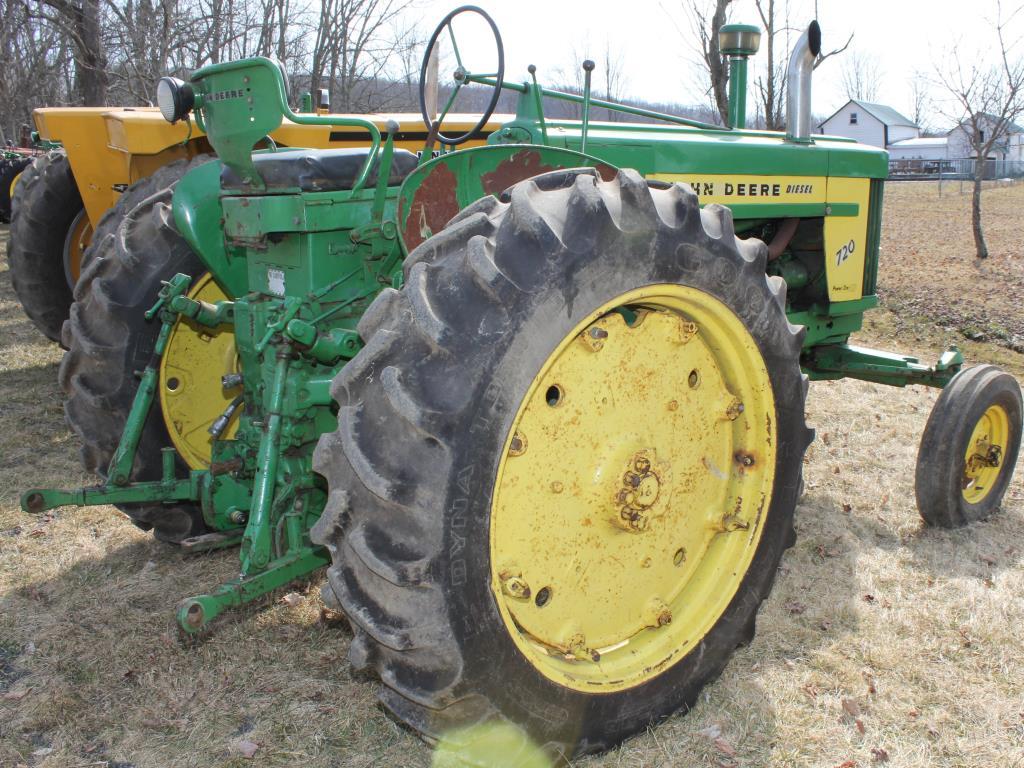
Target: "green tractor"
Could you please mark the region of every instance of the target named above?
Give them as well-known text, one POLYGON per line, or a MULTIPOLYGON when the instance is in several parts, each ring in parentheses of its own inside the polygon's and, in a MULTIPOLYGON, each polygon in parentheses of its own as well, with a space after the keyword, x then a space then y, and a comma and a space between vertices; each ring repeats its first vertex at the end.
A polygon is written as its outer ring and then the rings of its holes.
POLYGON ((803 417, 808 380, 850 377, 897 386, 920 384, 945 388, 925 429, 916 480, 919 511, 930 525, 960 526, 996 510, 1013 472, 1021 436, 1021 393, 1015 379, 988 364, 965 369, 959 351, 949 350, 934 364, 848 344, 875 298, 886 153, 848 140, 810 135, 810 76, 821 33, 812 22, 791 56, 787 132, 745 130, 743 67, 757 47, 757 29, 730 26, 722 37, 735 73, 730 128, 595 100, 587 84, 581 97, 503 78, 499 31, 480 9, 465 6, 447 15, 430 40, 428 55, 463 14, 481 14, 495 36, 499 67, 480 75, 457 60, 451 98, 436 118, 423 106, 431 135, 449 149, 473 134, 446 135, 445 118, 462 86, 492 88, 489 117, 501 89, 518 92, 517 115, 476 148, 417 155, 395 147, 397 129, 354 118, 343 125, 367 132, 362 150, 253 149, 282 122, 339 126, 337 118, 292 113, 278 64, 259 58, 207 66, 184 81, 162 80, 159 105, 168 121, 196 120, 217 156, 195 159, 180 180, 129 190, 77 288, 67 355, 60 369, 68 419, 102 484, 76 490, 29 489, 21 503, 32 514, 63 505, 115 504, 137 523, 191 551, 240 544, 241 577, 181 603, 176 618, 185 637, 199 637, 224 612, 327 565, 324 600, 352 621, 351 661, 380 674, 383 705, 423 736, 459 751, 481 743, 566 756, 605 749, 692 702, 749 638, 785 549, 792 544, 804 453, 813 436, 803 417), (582 121, 546 118, 543 99, 578 102, 582 121), (594 106, 639 115, 645 123, 591 122, 594 106))

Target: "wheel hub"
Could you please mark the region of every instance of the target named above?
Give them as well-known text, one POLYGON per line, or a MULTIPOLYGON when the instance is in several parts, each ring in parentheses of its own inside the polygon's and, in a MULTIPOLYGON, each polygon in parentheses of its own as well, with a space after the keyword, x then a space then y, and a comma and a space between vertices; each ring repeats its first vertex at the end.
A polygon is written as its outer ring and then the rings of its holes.
MULTIPOLYGON (((221 376, 239 371, 233 333, 228 325, 213 329, 198 325, 182 317, 174 326, 160 365, 159 389, 161 408, 166 426, 174 447, 192 469, 209 467, 211 459, 212 439, 208 428, 227 408, 238 390, 223 390, 221 376)), ((227 298, 208 273, 196 280, 188 294, 190 298, 212 304, 227 298)), ((238 417, 237 413, 220 437, 229 440, 237 430, 238 417)))
POLYGON ((985 498, 998 479, 1002 460, 1002 455, 1009 437, 1009 418, 1004 408, 998 405, 993 405, 988 408, 976 424, 968 443, 965 455, 965 466, 962 481, 963 496, 968 503, 976 504, 985 498))
POLYGON ((73 290, 81 274, 82 260, 86 249, 91 241, 93 231, 91 223, 84 207, 75 217, 66 235, 63 250, 63 263, 65 276, 69 287, 73 290))
POLYGON ((654 451, 642 451, 635 454, 622 478, 622 487, 616 496, 616 502, 620 507, 619 516, 611 518, 620 527, 624 522, 627 529, 640 532, 646 530, 649 524, 649 519, 646 515, 646 510, 656 502, 660 491, 660 480, 651 467, 652 461, 650 456, 654 451))
POLYGON ((738 588, 759 539, 774 474, 774 401, 766 369, 752 339, 733 312, 707 294, 679 286, 663 286, 628 293, 565 338, 548 360, 520 407, 499 468, 491 519, 492 586, 512 638, 531 661, 549 678, 578 690, 616 690, 640 684, 683 655, 712 627, 738 588))

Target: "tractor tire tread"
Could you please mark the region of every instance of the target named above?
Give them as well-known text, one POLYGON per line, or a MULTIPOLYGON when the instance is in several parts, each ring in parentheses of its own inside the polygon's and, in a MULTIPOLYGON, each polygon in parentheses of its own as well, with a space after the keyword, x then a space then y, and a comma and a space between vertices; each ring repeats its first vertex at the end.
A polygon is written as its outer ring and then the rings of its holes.
POLYGON ((313 463, 332 489, 324 514, 312 530, 312 539, 331 553, 324 601, 341 607, 352 619, 354 635, 349 654, 354 667, 374 669, 384 685, 379 697, 388 710, 427 739, 436 740, 456 728, 503 712, 465 672, 481 660, 465 657, 457 635, 464 630, 452 613, 453 587, 446 582, 444 512, 448 489, 459 481, 454 459, 459 442, 467 440, 466 419, 489 383, 482 378, 491 348, 553 281, 565 280, 561 289, 570 314, 576 297, 573 265, 607 254, 601 235, 610 232, 622 242, 648 235, 674 247, 674 257, 661 257, 688 275, 710 270, 715 292, 746 300, 733 302, 761 347, 765 363, 785 386, 777 401, 791 443, 779 447, 779 508, 766 565, 742 599, 744 614, 729 624, 732 641, 724 653, 702 653, 696 686, 633 716, 596 730, 578 738, 551 732, 542 746, 565 757, 605 749, 675 709, 691 707, 701 687, 720 673, 733 648, 752 639, 757 608, 769 594, 782 551, 794 542, 793 511, 802 481, 802 457, 814 434, 803 422, 807 383, 797 364, 805 329, 789 324, 785 315, 785 284, 765 277, 767 250, 763 243, 736 239, 729 209, 711 204, 702 210, 689 187, 652 188, 634 171, 622 171, 609 183, 587 173, 568 178, 566 187, 541 189, 530 179, 511 188, 507 203, 492 198, 410 253, 405 265, 408 281, 401 291, 385 290, 368 310, 359 328, 367 347, 337 375, 331 391, 340 408, 337 431, 322 436, 313 463))
POLYGON ((928 525, 946 528, 957 528, 986 518, 998 509, 1012 476, 1021 445, 1023 405, 1020 386, 1015 378, 994 365, 982 364, 960 370, 942 391, 930 414, 920 441, 915 477, 915 493, 918 510, 928 525), (996 487, 976 504, 969 503, 963 496, 959 482, 963 475, 964 453, 973 428, 989 403, 1002 403, 1010 420, 1010 434, 1008 448, 1002 458, 1007 471, 999 474, 996 487))
MULTIPOLYGON (((159 279, 168 279, 177 271, 201 272, 201 263, 174 228, 169 208, 174 185, 186 172, 210 159, 203 155, 170 163, 129 187, 101 219, 85 257, 85 266, 75 290, 75 300, 62 333, 68 348, 59 369, 58 380, 66 395, 65 419, 80 441, 80 458, 85 469, 103 477, 121 436, 137 387, 135 372, 145 367, 156 333, 137 331, 146 323, 142 314, 154 303, 159 279)), ((119 507, 143 530, 152 529, 157 539, 172 543, 207 532, 201 513, 195 505, 132 504, 119 507)), ((132 477, 138 479, 157 479, 160 475, 160 448, 170 445, 158 403, 154 405, 142 433, 132 477)))
POLYGON ((26 314, 39 331, 52 341, 61 343, 61 329, 72 301, 72 290, 65 275, 63 253, 65 238, 83 203, 65 152, 61 150, 52 150, 35 159, 23 172, 12 205, 8 261, 13 288, 26 314))

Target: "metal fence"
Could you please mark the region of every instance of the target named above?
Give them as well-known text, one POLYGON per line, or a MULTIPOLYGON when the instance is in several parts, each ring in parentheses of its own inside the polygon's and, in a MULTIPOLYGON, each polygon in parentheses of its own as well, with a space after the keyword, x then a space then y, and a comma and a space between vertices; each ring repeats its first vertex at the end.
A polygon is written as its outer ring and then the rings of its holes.
MULTIPOLYGON (((973 179, 975 175, 977 160, 972 158, 954 159, 906 159, 901 158, 889 160, 889 177, 894 180, 903 179, 973 179)), ((1006 178, 1017 179, 1024 178, 1024 161, 997 159, 984 160, 983 179, 1001 179, 1006 178)))

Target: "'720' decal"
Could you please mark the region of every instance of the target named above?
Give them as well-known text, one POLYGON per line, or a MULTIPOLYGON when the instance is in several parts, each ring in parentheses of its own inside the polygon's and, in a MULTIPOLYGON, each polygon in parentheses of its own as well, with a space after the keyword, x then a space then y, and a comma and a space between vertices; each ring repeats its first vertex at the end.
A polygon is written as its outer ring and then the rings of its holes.
POLYGON ((843 263, 855 250, 855 242, 852 238, 848 243, 843 245, 835 254, 837 267, 843 263))

